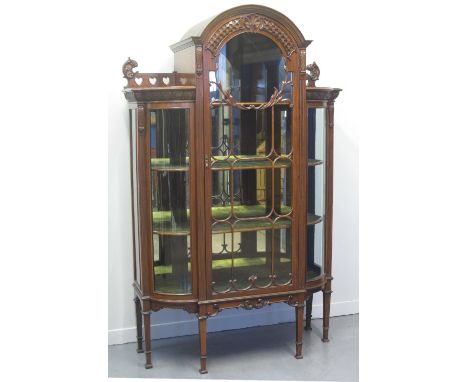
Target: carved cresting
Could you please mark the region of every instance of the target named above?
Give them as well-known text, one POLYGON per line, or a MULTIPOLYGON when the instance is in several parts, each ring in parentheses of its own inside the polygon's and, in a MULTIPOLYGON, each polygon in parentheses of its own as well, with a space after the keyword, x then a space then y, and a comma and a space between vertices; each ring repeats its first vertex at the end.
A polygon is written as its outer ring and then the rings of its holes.
POLYGON ((130 57, 128 57, 128 60, 124 63, 122 67, 123 77, 127 79, 132 79, 138 71, 136 72, 133 71, 134 68, 138 66, 138 63, 134 60, 130 59, 130 57))
POLYGON ((314 87, 315 87, 315 81, 319 80, 320 72, 320 70, 318 66, 314 61, 313 63, 306 66, 306 70, 310 73, 307 74, 308 84, 307 86, 314 87))
POLYGON ((231 20, 220 27, 210 38, 207 44, 207 49, 210 50, 214 57, 216 56, 224 40, 229 35, 241 31, 256 33, 262 31, 271 35, 281 42, 287 54, 288 60, 292 54, 296 49, 295 45, 288 35, 272 20, 263 16, 255 14, 249 14, 231 20))

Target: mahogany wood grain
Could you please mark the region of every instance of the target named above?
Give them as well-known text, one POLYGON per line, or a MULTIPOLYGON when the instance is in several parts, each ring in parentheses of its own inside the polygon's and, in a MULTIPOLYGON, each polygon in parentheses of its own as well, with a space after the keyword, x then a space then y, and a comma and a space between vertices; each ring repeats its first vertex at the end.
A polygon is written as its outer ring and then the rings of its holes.
MULTIPOLYGON (((313 294, 321 291, 324 295, 323 314, 323 340, 328 341, 331 289, 333 202, 333 148, 334 102, 341 89, 336 88, 314 87, 320 73, 317 64, 306 65, 306 48, 310 43, 287 17, 268 7, 252 5, 245 5, 228 10, 208 21, 198 36, 189 37, 189 43, 174 44, 178 50, 195 49, 195 73, 139 73, 134 71, 138 64, 129 58, 121 69, 129 82, 123 93, 136 113, 136 139, 137 183, 132 190, 132 198, 139 197, 139 210, 134 210, 132 202, 132 218, 138 220, 140 232, 134 232, 134 241, 140 238, 141 258, 141 278, 134 272, 135 307, 137 332, 137 352, 143 351, 142 337, 144 337, 145 368, 152 368, 150 315, 164 308, 183 309, 198 316, 200 343, 200 373, 207 373, 207 319, 226 309, 240 308, 248 310, 259 309, 275 303, 285 303, 294 308, 296 317, 296 358, 302 358, 304 304, 306 308, 306 330, 310 330, 313 294), (209 163, 205 164, 205 157, 211 157, 211 120, 209 70, 216 70, 217 55, 224 44, 241 33, 259 33, 271 39, 279 48, 285 58, 286 69, 293 74, 292 101, 292 201, 292 226, 291 283, 284 285, 216 293, 212 289, 212 243, 211 220, 212 172, 209 163), (152 208, 150 154, 150 110, 184 108, 189 109, 189 185, 192 293, 186 294, 172 294, 155 291, 152 227, 153 223, 152 208), (325 207, 324 230, 324 273, 311 280, 306 280, 307 266, 307 225, 308 107, 326 107, 325 207)), ((137 260, 134 253, 134 269, 137 260)))

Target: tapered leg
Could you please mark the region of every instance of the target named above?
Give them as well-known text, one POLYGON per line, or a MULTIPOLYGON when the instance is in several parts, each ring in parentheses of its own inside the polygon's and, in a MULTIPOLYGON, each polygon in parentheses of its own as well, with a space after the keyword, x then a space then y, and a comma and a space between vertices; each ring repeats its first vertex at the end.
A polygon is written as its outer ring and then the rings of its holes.
POLYGON ((199 328, 200 350, 200 364, 201 366, 199 371, 202 375, 207 373, 206 363, 207 356, 207 346, 206 335, 207 337, 206 328, 206 320, 207 320, 206 316, 199 316, 199 328))
POLYGON ((295 354, 296 359, 301 359, 303 358, 302 353, 302 343, 303 325, 304 305, 299 305, 295 307, 296 317, 296 356, 295 354))
POLYGON ((148 369, 153 367, 152 364, 151 340, 151 324, 150 320, 151 314, 150 312, 146 312, 143 314, 144 318, 144 330, 145 334, 144 338, 145 342, 145 351, 146 361, 145 368, 148 369))
POLYGON ((311 330, 311 317, 312 311, 313 293, 306 301, 306 324, 304 329, 307 330, 311 330))
POLYGON ((331 297, 331 293, 332 293, 331 289, 327 288, 323 293, 323 332, 322 341, 325 342, 329 342, 329 336, 328 338, 329 328, 330 306, 331 297))
POLYGON ((142 323, 141 302, 137 296, 136 295, 134 299, 135 305, 136 320, 137 328, 137 352, 139 353, 143 353, 143 342, 142 323))

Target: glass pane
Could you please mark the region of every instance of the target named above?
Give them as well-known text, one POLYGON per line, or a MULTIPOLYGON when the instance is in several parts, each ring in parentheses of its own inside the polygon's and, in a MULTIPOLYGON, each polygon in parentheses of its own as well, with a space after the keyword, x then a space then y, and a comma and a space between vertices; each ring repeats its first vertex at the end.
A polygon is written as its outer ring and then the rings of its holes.
POLYGON ((245 157, 258 156, 264 157, 269 155, 271 151, 271 109, 259 110, 247 110, 233 109, 232 113, 233 145, 233 153, 241 158, 245 157))
POLYGON ((191 293, 191 272, 190 249, 190 235, 178 236, 159 235, 154 233, 153 238, 154 264, 154 282, 156 291, 166 293, 191 293))
POLYGON ((234 217, 239 219, 243 218, 264 217, 269 215, 272 209, 271 200, 271 191, 272 169, 253 169, 251 170, 241 170, 233 171, 234 177, 234 193, 238 195, 238 199, 234 199, 234 217))
POLYGON ((307 280, 310 280, 321 275, 323 272, 323 257, 324 253, 323 238, 324 240, 323 231, 323 222, 313 225, 308 225, 307 228, 307 280))
POLYGON ((176 234, 181 235, 190 233, 189 192, 189 176, 188 172, 171 171, 151 171, 152 188, 153 222, 153 229, 159 233, 164 234, 176 234))
MULTIPOLYGON (((227 223, 214 223, 212 227, 212 287, 214 291, 220 293, 229 290, 231 284, 231 280, 233 280, 232 265, 233 237, 231 225, 227 223)), ((237 232, 237 238, 239 235, 237 232)))
POLYGON ((291 139, 292 139, 291 131, 292 121, 292 110, 289 105, 274 105, 274 120, 275 128, 274 126, 275 136, 275 150, 278 155, 288 155, 291 153, 292 145, 291 139))
POLYGON ((153 233, 154 283, 154 291, 168 293, 191 293, 191 285, 190 239, 189 164, 189 109, 159 109, 150 111, 151 186, 153 233))
POLYGON ((307 209, 308 213, 314 215, 323 216, 324 210, 324 182, 323 165, 319 165, 315 166, 308 166, 308 195, 307 203, 308 207, 307 209))
POLYGON ((151 111, 150 115, 151 121, 150 137, 151 157, 151 169, 163 169, 184 171, 188 170, 189 159, 188 136, 188 127, 189 109, 160 109, 151 111))
POLYGON ((311 160, 325 160, 325 125, 326 119, 325 108, 308 108, 308 158, 311 160))
POLYGON ((307 196, 307 258, 307 281, 323 274, 324 240, 323 231, 323 220, 325 204, 325 170, 324 166, 325 156, 326 111, 326 108, 308 108, 308 163, 307 196))
MULTIPOLYGON (((292 209, 292 163, 287 167, 275 168, 275 174, 274 178, 275 188, 274 186, 275 194, 275 213, 278 215, 285 215, 290 213, 292 209)), ((284 161, 291 161, 285 159, 284 161)))
POLYGON ((212 218, 216 221, 224 220, 230 217, 242 219, 243 218, 263 217, 269 215, 271 211, 271 195, 269 200, 267 196, 271 194, 271 169, 251 169, 253 170, 219 171, 212 171, 212 218), (231 199, 231 179, 233 179, 232 190, 233 194, 231 199))
MULTIPOLYGON (((285 63, 279 48, 272 40, 258 33, 243 33, 226 42, 228 43, 222 48, 218 57, 216 77, 217 81, 220 82, 225 90, 230 90, 234 98, 240 102, 265 102, 269 100, 274 91, 274 87, 279 89, 281 82, 284 78, 284 67, 285 63)), ((213 88, 212 97, 217 98, 215 90, 213 88)))
POLYGON ((212 153, 213 159, 218 160, 224 159, 229 156, 232 151, 230 144, 230 117, 231 119, 230 112, 231 108, 226 105, 222 104, 219 106, 215 107, 211 110, 212 122, 212 153))
POLYGON ((275 228, 280 227, 285 227, 274 230, 274 263, 275 284, 286 284, 291 280, 292 270, 292 242, 291 233, 292 235, 291 222, 289 219, 278 219, 275 224, 275 228))
POLYGON ((240 233, 239 240, 234 241, 235 251, 233 255, 234 261, 233 265, 235 284, 238 289, 242 289, 254 287, 265 287, 270 283, 271 277, 271 230, 258 230, 256 231, 240 233))
MULTIPOLYGON (((225 220, 231 216, 231 193, 230 189, 231 185, 231 171, 213 171, 212 174, 212 218, 215 220, 225 220)), ((234 195, 233 200, 238 202, 239 198, 238 190, 234 190, 234 195)))
POLYGON ((133 206, 133 231, 134 249, 135 263, 136 281, 141 284, 141 268, 140 241, 139 218, 139 203, 138 186, 137 145, 137 140, 138 136, 137 131, 136 110, 130 110, 131 142, 132 158, 131 156, 132 166, 132 184, 133 206))

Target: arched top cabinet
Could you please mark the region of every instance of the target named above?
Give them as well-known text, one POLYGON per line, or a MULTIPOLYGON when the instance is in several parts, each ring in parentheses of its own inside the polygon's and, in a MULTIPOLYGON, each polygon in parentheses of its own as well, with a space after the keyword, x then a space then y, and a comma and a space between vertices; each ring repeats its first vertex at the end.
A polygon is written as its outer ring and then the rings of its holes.
POLYGON ((123 65, 123 75, 129 81, 123 92, 129 102, 131 133, 131 161, 134 252, 134 281, 138 334, 138 349, 142 350, 141 313, 145 320, 146 366, 151 367, 149 314, 162 308, 181 308, 198 315, 201 340, 201 372, 206 372, 206 319, 224 309, 233 308, 257 309, 275 303, 286 303, 297 309, 296 356, 300 359, 302 352, 302 318, 306 304, 306 328, 310 328, 310 312, 313 292, 324 292, 324 340, 328 340, 328 323, 331 287, 331 239, 333 191, 333 121, 334 101, 341 89, 315 87, 320 71, 316 64, 306 65, 306 48, 310 43, 287 17, 268 7, 249 5, 230 9, 191 28, 181 41, 171 46, 174 56, 174 71, 170 73, 140 73, 134 69, 139 65, 130 58, 123 65))

